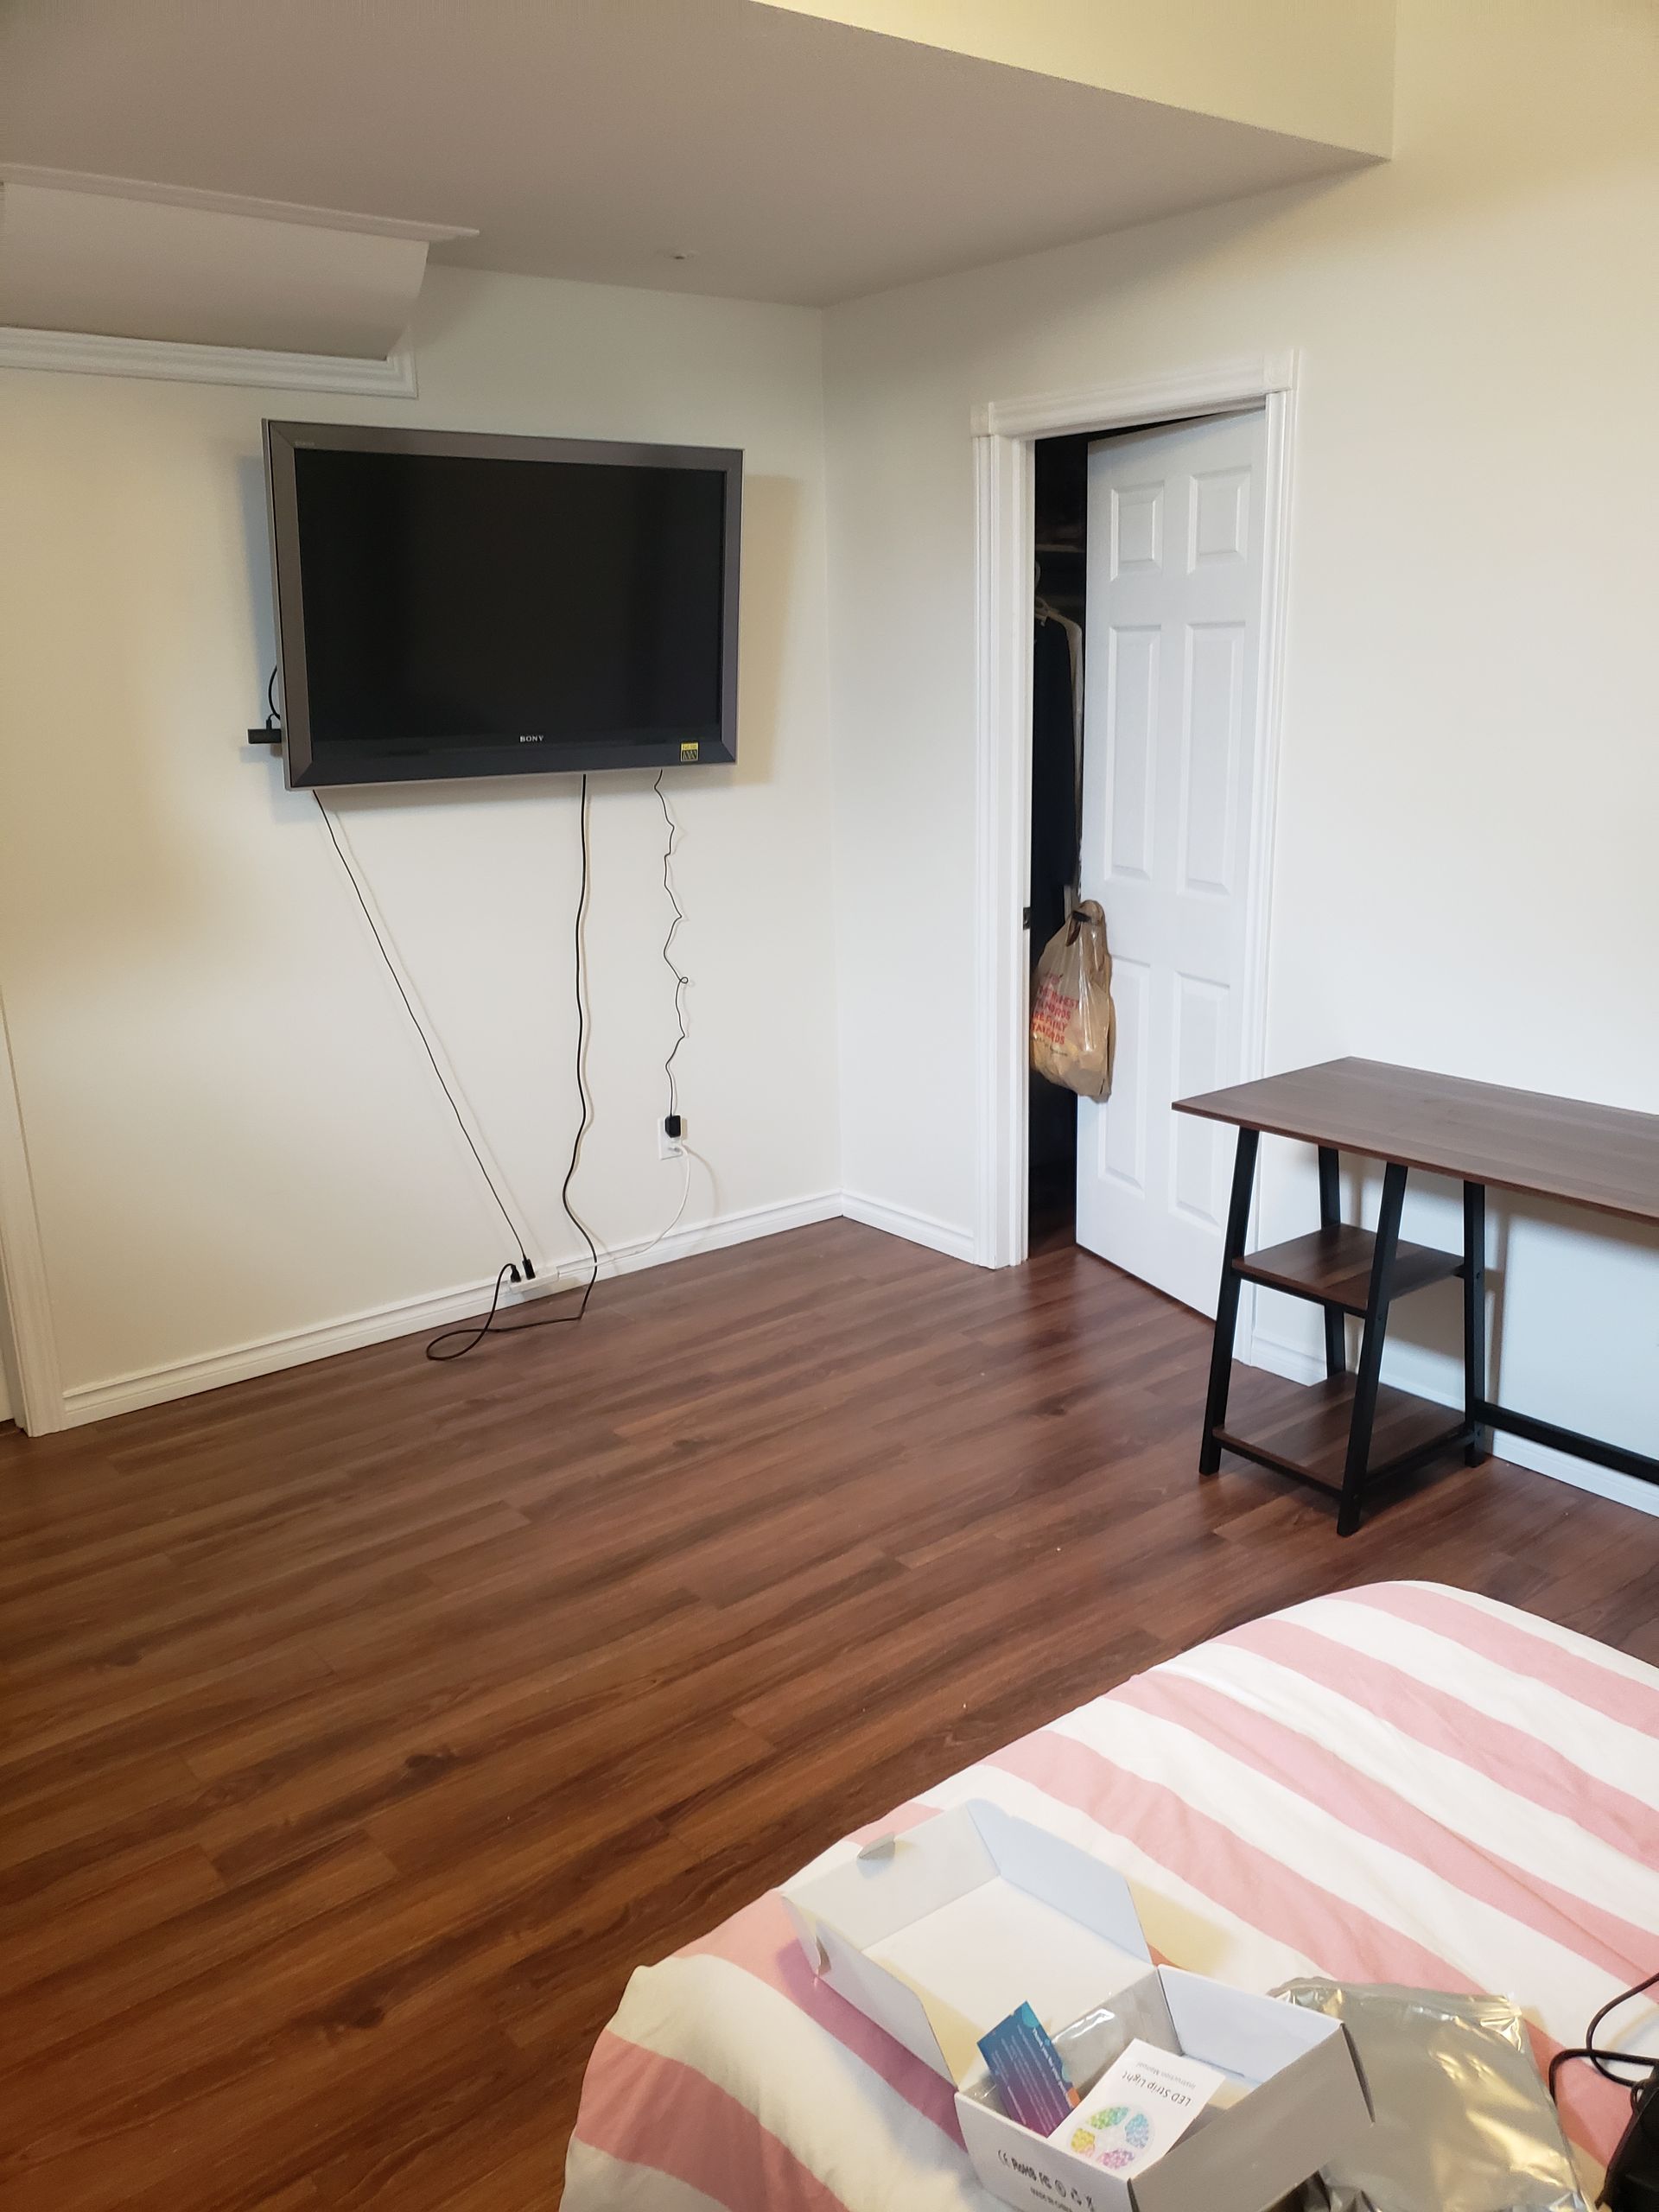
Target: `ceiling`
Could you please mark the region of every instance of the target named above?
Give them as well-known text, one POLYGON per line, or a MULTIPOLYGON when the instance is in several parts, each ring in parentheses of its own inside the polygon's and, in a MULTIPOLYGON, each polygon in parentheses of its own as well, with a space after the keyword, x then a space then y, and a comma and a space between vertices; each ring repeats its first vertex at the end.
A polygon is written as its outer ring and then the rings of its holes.
POLYGON ((1355 152, 742 0, 0 0, 0 162, 36 165, 474 228, 478 236, 435 247, 433 258, 499 270, 818 305, 1359 165, 1355 152))

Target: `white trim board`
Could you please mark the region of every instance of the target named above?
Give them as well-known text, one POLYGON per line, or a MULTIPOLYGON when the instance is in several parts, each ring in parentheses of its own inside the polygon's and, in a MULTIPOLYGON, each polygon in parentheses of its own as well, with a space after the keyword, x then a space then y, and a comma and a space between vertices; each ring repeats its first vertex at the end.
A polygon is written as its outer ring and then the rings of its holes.
POLYGON ((1271 393, 1293 390, 1296 380, 1296 355, 1290 350, 1273 356, 1249 355, 1206 365, 1180 368, 1134 380, 1096 383, 1007 400, 985 403, 973 410, 974 435, 1023 439, 1141 426, 1256 404, 1271 393))
POLYGON ((0 301, 8 328, 0 333, 0 362, 26 368, 412 397, 414 365, 403 348, 433 245, 475 236, 473 231, 168 185, 0 162, 0 301))
POLYGON ((431 245, 477 238, 477 229, 346 211, 296 202, 39 165, 6 162, 0 164, 0 191, 7 185, 25 186, 207 212, 266 219, 296 225, 431 245))
POLYGON ((969 1263, 975 1259, 975 1240, 972 1231, 908 1208, 891 1205, 850 1191, 842 1193, 842 1211, 845 1218, 969 1263))
MULTIPOLYGON (((684 1258, 721 1249, 842 1217, 842 1205, 840 1192, 828 1192, 808 1198, 734 1211, 679 1227, 661 1236, 639 1239, 601 1249, 598 1280, 607 1280, 684 1258)), ((556 1272, 561 1289, 586 1281, 592 1263, 584 1251, 559 1263, 556 1272)))
MULTIPOLYGON (((972 1257, 988 1268, 1017 1264, 1027 1255, 1027 962, 1022 914, 1027 894, 1031 767, 1031 583, 1034 558, 1034 442, 1040 436, 1127 428, 1261 406, 1266 414, 1267 445, 1262 627, 1243 1053, 1232 1081, 1259 1076, 1265 1065, 1268 953, 1283 671, 1297 356, 1288 352, 1175 369, 1156 375, 985 403, 973 410, 976 513, 976 819, 974 914, 976 979, 976 1211, 972 1257)), ((1240 1357, 1249 1357, 1249 1316, 1241 1328, 1240 1357)))
MULTIPOLYGON (((1659 1487, 1498 1429, 1494 1434, 1493 1455, 1588 1493, 1630 1507, 1649 1516, 1659 1517, 1659 1487)), ((1325 1371, 1322 1357, 1257 1332, 1249 1364, 1287 1380, 1305 1384, 1323 1381, 1325 1371)))
POLYGON ((40 1229, 9 1039, 3 1000, 0 998, 0 1362, 3 1362, 16 1425, 35 1437, 62 1427, 63 1393, 40 1229))
POLYGON ((0 326, 0 369, 90 374, 385 397, 416 397, 418 388, 413 352, 401 346, 384 360, 38 330, 0 326))
MULTIPOLYGON (((314 1328, 242 1344, 215 1353, 62 1391, 57 1386, 57 1357, 41 1274, 37 1320, 44 1323, 44 1342, 35 1348, 49 1370, 51 1396, 44 1404, 30 1399, 14 1408, 19 1427, 33 1436, 92 1422, 467 1319, 487 1310, 493 1279, 420 1299, 392 1302, 314 1328)), ((798 1199, 737 1211, 675 1230, 659 1240, 639 1240, 602 1253, 600 1274, 607 1279, 842 1217, 969 1264, 974 1261, 973 1233, 931 1217, 851 1192, 826 1192, 798 1199)), ((1500 1457, 1594 1494, 1659 1516, 1659 1490, 1501 1433, 1494 1447, 1500 1457)), ((1298 1382, 1319 1380, 1323 1363, 1310 1352, 1257 1335, 1252 1363, 1298 1382)), ((586 1258, 573 1255, 542 1278, 540 1295, 567 1291, 587 1274, 586 1258)), ((0 1088, 0 1181, 8 1170, 6 1090, 0 1088)))
MULTIPOLYGON (((485 1313, 494 1286, 493 1278, 429 1296, 371 1308, 324 1325, 229 1347, 221 1351, 72 1389, 57 1397, 60 1417, 42 1427, 76 1427, 396 1338, 436 1329, 485 1313)), ((967 1262, 971 1258, 971 1235, 925 1216, 832 1190, 791 1201, 738 1210, 674 1230, 662 1239, 643 1239, 601 1252, 601 1277, 606 1279, 843 1217, 967 1262)), ((589 1264, 583 1255, 568 1255, 540 1280, 537 1295, 564 1292, 585 1278, 589 1264)))
MULTIPOLYGON (((495 1283, 493 1277, 430 1296, 371 1308, 325 1325, 246 1343, 206 1356, 72 1389, 61 1395, 61 1427, 78 1426, 469 1319, 486 1312, 495 1283)), ((734 1211, 675 1232, 654 1244, 647 1239, 605 1255, 601 1271, 608 1276, 838 1217, 842 1207, 839 1192, 826 1192, 804 1198, 734 1211)), ((587 1273, 587 1260, 569 1257, 541 1280, 543 1296, 567 1290, 587 1273)))

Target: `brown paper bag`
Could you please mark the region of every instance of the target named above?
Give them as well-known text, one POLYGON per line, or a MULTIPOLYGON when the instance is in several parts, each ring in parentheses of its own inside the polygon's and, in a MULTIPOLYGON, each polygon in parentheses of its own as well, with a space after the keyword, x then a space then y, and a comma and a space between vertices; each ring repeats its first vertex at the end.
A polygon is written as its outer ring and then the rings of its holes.
POLYGON ((1103 1102, 1110 1094, 1116 1045, 1116 1015, 1111 996, 1111 967, 1103 910, 1096 901, 1082 901, 1042 951, 1033 982, 1031 1020, 1031 1064, 1046 1080, 1087 1097, 1103 1102))

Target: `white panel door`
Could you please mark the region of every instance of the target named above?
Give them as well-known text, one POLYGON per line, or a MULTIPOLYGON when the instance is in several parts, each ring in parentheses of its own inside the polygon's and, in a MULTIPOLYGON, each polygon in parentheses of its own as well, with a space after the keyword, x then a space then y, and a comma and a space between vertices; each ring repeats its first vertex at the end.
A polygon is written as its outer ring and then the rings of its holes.
POLYGON ((1262 601, 1265 416, 1259 411, 1105 438, 1090 448, 1082 893, 1103 905, 1113 959, 1119 1034, 1114 1093, 1103 1105, 1080 1101, 1077 1231, 1079 1243, 1198 1310, 1214 1313, 1230 1173, 1230 1132, 1170 1112, 1173 1098, 1239 1079, 1262 601))

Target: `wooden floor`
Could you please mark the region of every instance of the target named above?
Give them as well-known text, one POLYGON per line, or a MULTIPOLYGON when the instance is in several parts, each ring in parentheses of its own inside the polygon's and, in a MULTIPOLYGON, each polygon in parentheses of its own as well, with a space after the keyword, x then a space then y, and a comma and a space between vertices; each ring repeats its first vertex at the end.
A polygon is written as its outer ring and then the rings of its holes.
POLYGON ((1256 1612, 1351 1581, 1410 1573, 1464 1582, 1659 1660, 1659 1531, 1651 1522, 1498 1463, 1422 1486, 1341 1544, 1326 1501, 1235 1462, 1202 1489, 1193 1473, 1208 1332, 1195 1318, 1068 1247, 991 1275, 841 1222, 601 1287, 587 1321, 433 1367, 408 1340, 40 1442, 0 1434, 0 2200, 10 2212, 310 2212, 315 2206, 507 2212, 552 2205, 585 2054, 634 1963, 671 1949, 858 1821, 1152 1661, 1256 1612))

